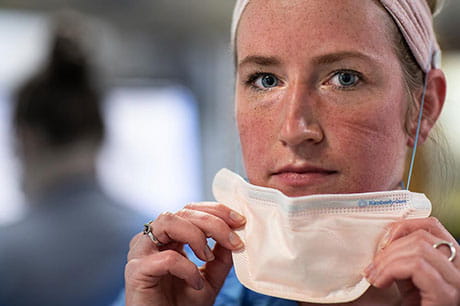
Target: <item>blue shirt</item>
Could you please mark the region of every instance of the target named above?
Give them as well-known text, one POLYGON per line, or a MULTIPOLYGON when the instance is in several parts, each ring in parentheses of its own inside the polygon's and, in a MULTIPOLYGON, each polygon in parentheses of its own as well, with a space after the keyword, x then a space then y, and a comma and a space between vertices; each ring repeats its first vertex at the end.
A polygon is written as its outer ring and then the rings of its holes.
POLYGON ((120 205, 104 193, 95 180, 91 178, 82 177, 61 181, 56 188, 35 201, 33 208, 23 221, 0 228, 0 306, 28 306, 32 305, 61 306, 103 306, 110 305, 124 286, 123 274, 129 242, 134 234, 140 231, 143 223, 148 219, 120 205))

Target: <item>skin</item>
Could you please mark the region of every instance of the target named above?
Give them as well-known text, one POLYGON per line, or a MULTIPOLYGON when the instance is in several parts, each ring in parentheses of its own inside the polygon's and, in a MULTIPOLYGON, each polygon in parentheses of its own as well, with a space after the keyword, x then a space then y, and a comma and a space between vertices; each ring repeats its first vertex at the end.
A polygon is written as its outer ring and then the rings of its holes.
POLYGON ((404 128, 406 111, 409 105, 404 102, 405 92, 400 64, 386 35, 368 35, 373 32, 379 33, 386 16, 373 2, 336 1, 328 6, 318 1, 270 1, 268 5, 260 5, 259 0, 249 4, 239 26, 238 45, 238 65, 236 98, 236 113, 248 178, 254 184, 278 189, 290 196, 311 194, 365 192, 395 189, 400 182, 407 149, 408 136, 404 128), (273 74, 280 80, 279 85, 268 90, 259 88, 253 83, 247 84, 253 73, 261 72, 273 74), (339 70, 350 70, 362 74, 362 79, 354 86, 341 89, 334 73, 339 70), (310 167, 324 169, 333 173, 304 169, 310 167), (295 169, 283 170, 287 166, 295 169))
MULTIPOLYGON (((324 193, 346 193, 397 189, 402 179, 406 154, 412 143, 417 116, 409 117, 410 98, 420 99, 421 91, 410 93, 406 92, 400 63, 391 45, 391 35, 385 31, 388 16, 376 2, 347 0, 289 0, 251 0, 240 21, 237 38, 236 116, 247 174, 251 183, 275 188, 290 196, 297 196, 324 193), (352 83, 340 82, 340 75, 352 83), (269 83, 261 83, 268 75, 269 83)), ((151 224, 152 232, 164 246, 158 247, 141 234, 133 238, 126 268, 126 305, 212 305, 232 264, 231 251, 243 247, 233 230, 244 225, 245 219, 222 204, 199 203, 187 206, 179 212, 162 214, 151 224), (188 243, 197 256, 208 263, 199 269, 182 254, 182 245, 188 243), (206 237, 213 237, 218 243, 212 252, 206 245, 206 237)), ((419 305, 458 305, 460 301, 460 257, 449 263, 447 248, 434 249, 432 245, 441 240, 452 241, 460 253, 460 248, 453 238, 435 218, 401 221, 392 225, 373 262, 363 273, 374 286, 351 305, 388 304, 419 305)), ((441 111, 445 96, 445 77, 439 69, 429 72, 420 142, 424 142, 441 111)))

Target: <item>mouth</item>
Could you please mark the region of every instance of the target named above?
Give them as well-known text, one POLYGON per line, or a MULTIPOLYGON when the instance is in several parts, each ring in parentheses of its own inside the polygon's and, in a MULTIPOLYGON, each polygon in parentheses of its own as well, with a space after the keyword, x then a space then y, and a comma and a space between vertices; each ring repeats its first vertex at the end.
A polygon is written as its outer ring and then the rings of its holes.
POLYGON ((289 165, 281 168, 272 173, 271 176, 277 185, 283 185, 293 187, 304 187, 323 183, 327 180, 332 176, 338 173, 338 171, 321 168, 307 165, 301 166, 293 166, 289 165))

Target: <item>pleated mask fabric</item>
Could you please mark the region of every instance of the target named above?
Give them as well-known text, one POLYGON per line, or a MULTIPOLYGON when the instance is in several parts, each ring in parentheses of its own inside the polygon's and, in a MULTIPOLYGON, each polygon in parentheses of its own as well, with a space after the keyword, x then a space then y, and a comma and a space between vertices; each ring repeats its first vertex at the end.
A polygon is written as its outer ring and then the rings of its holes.
POLYGON ((287 197, 278 190, 252 185, 230 170, 223 169, 216 174, 213 184, 213 192, 216 200, 245 216, 247 221, 244 227, 235 230, 245 244, 243 249, 232 254, 236 273, 240 282, 249 289, 263 294, 281 298, 314 303, 342 303, 352 301, 360 297, 371 286, 361 273, 371 263, 386 231, 386 227, 393 222, 404 219, 423 218, 429 216, 431 211, 431 204, 425 195, 404 190, 355 194, 328 194, 297 197, 287 197))

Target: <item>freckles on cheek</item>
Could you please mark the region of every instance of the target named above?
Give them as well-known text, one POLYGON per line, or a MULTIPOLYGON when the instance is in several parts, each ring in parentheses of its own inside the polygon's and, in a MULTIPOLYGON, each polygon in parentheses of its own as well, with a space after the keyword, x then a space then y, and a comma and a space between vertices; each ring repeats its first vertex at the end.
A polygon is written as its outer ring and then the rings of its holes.
POLYGON ((273 122, 266 116, 259 116, 252 113, 238 114, 238 126, 244 160, 248 176, 250 180, 260 176, 264 173, 269 163, 271 155, 273 155, 273 144, 276 139, 273 127, 273 122))
POLYGON ((265 151, 269 142, 273 135, 270 135, 270 120, 259 120, 250 115, 245 115, 244 117, 240 116, 238 125, 240 137, 242 144, 244 152, 245 151, 251 155, 257 155, 261 153, 270 153, 265 151))
POLYGON ((402 110, 396 109, 389 107, 380 107, 372 109, 365 108, 350 112, 344 112, 337 114, 337 118, 330 121, 335 123, 330 127, 333 130, 332 135, 340 135, 342 142, 361 150, 371 150, 380 147, 380 149, 393 147, 403 140, 404 136, 404 121, 401 116, 402 110))
POLYGON ((369 162, 378 163, 378 161, 393 160, 400 154, 401 148, 400 140, 402 136, 400 132, 389 126, 382 125, 374 127, 370 127, 369 125, 349 124, 344 132, 344 137, 343 146, 364 163, 369 162))
POLYGON ((403 125, 400 121, 396 111, 383 113, 366 111, 365 113, 357 112, 351 116, 341 116, 340 121, 329 127, 331 143, 336 148, 340 158, 347 162, 342 164, 346 166, 342 169, 355 184, 356 191, 373 191, 391 187, 395 180, 394 176, 399 174, 403 167, 406 149, 403 125))

